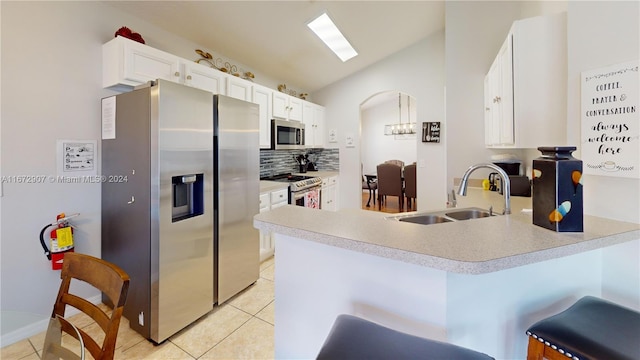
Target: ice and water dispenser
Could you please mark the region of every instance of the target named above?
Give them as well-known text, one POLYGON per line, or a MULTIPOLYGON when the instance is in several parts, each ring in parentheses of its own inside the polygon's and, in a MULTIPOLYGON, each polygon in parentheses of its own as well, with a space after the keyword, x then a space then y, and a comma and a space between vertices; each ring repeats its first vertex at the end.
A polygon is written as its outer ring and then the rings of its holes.
POLYGON ((190 174, 188 175, 180 175, 172 177, 172 222, 175 222, 203 214, 204 212, 204 174, 190 174))

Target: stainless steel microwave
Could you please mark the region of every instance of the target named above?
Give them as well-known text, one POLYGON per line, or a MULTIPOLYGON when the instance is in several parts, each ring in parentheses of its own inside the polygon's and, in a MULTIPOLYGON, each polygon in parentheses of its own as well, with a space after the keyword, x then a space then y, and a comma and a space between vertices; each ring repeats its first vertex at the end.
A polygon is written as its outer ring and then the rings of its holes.
POLYGON ((303 149, 305 146, 305 127, 303 123, 296 121, 291 121, 275 119, 272 119, 271 124, 271 148, 275 150, 282 149, 303 149))

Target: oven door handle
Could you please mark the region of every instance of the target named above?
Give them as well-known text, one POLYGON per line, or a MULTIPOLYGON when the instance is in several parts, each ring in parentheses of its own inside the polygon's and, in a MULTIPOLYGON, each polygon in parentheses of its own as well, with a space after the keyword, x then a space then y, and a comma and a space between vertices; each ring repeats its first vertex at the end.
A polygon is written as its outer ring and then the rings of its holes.
POLYGON ((315 190, 320 190, 321 188, 321 186, 315 186, 306 189, 291 193, 292 195, 293 200, 297 200, 303 198, 307 192, 309 192, 315 190))

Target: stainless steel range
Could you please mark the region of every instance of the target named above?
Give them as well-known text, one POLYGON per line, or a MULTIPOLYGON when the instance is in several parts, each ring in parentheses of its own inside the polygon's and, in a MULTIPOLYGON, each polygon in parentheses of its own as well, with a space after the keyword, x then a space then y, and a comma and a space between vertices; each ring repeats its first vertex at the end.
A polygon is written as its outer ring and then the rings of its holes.
POLYGON ((275 181, 280 182, 285 182, 289 183, 289 195, 288 200, 289 204, 306 207, 320 209, 320 191, 322 180, 320 177, 316 177, 296 175, 289 174, 281 174, 263 178, 261 180, 275 181))

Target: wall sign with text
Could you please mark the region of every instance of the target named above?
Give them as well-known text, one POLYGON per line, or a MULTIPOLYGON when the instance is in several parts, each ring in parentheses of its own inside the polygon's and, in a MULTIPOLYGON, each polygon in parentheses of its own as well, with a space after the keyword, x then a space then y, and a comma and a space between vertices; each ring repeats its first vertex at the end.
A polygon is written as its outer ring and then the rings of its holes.
POLYGON ((440 143, 440 122, 422 122, 422 142, 440 143))
POLYGON ((587 174, 631 178, 640 178, 640 148, 639 83, 638 60, 633 61, 582 72, 581 95, 581 138, 582 146, 581 153, 584 166, 583 172, 587 174))

